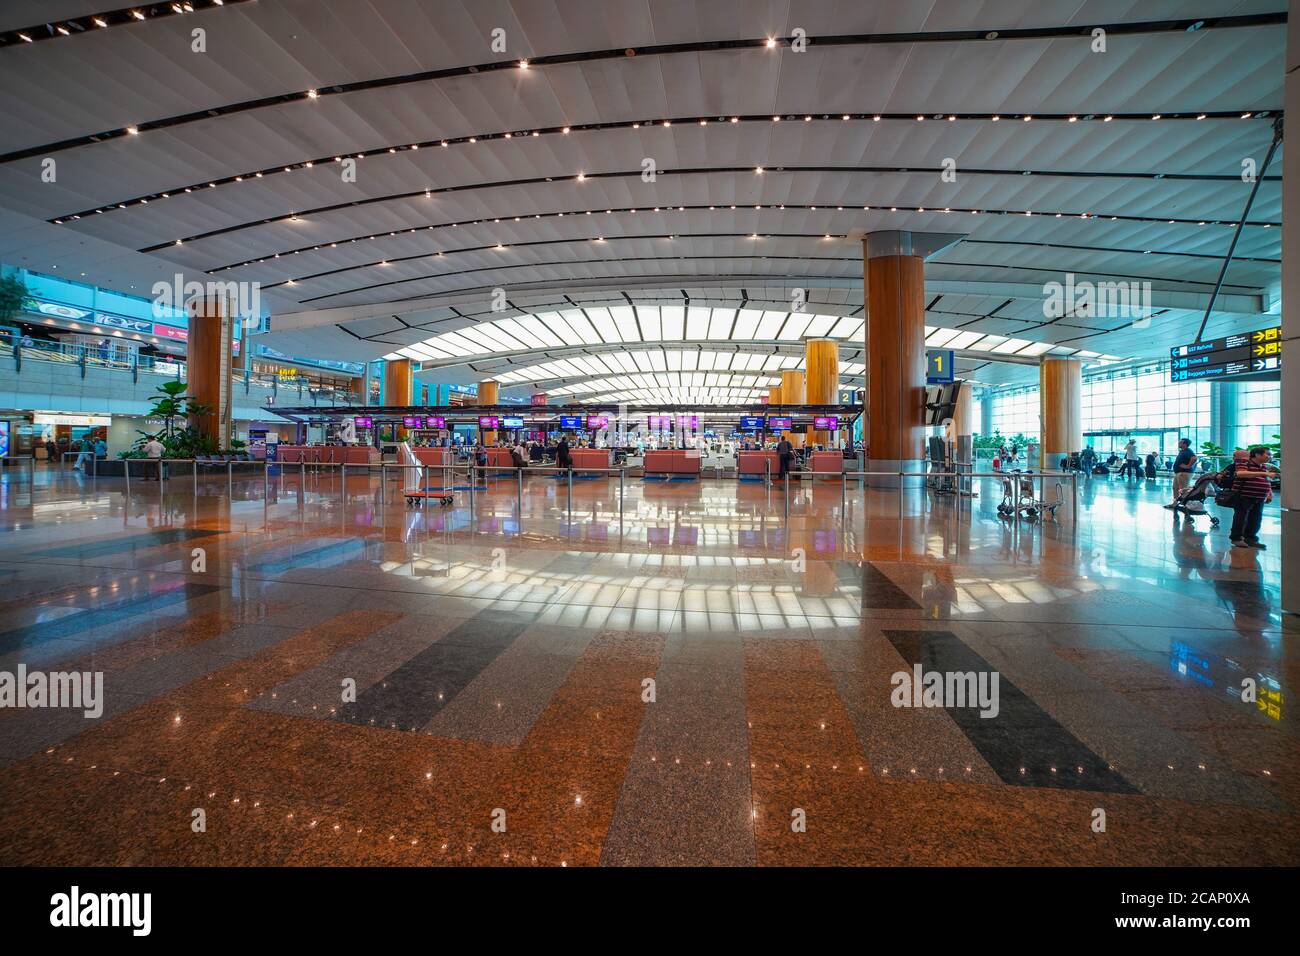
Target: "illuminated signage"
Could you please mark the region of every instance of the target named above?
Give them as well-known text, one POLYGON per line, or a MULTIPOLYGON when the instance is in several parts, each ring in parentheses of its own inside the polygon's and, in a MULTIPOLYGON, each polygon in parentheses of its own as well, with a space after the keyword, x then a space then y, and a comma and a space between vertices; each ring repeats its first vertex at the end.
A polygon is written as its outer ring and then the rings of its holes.
POLYGON ((588 429, 603 429, 608 428, 609 423, 608 416, 588 416, 586 425, 588 429))
POLYGON ((767 427, 772 430, 790 430, 793 425, 793 421, 791 417, 769 417, 767 420, 767 427))
POLYGON ((433 429, 444 429, 447 427, 445 417, 427 417, 424 419, 425 423, 425 427, 433 429))
POLYGON ((764 420, 762 416, 744 416, 740 418, 738 428, 741 430, 761 430, 764 426, 764 420))
POLYGON ((827 430, 831 431, 838 430, 838 416, 815 416, 813 426, 815 430, 827 430))
POLYGON ((559 425, 561 429, 574 430, 582 428, 582 420, 580 416, 560 416, 559 421, 559 425))
POLYGON ((494 430, 498 428, 500 420, 498 416, 479 416, 479 427, 486 430, 494 430))
POLYGON ((373 428, 373 419, 369 417, 356 417, 354 420, 355 427, 360 428, 373 428))
POLYGON ((1170 376, 1172 382, 1233 379, 1274 380, 1280 377, 1282 342, 1280 325, 1171 348, 1170 376))
POLYGON ((502 419, 502 427, 509 429, 513 429, 522 428, 524 424, 523 418, 519 417, 506 417, 502 419))

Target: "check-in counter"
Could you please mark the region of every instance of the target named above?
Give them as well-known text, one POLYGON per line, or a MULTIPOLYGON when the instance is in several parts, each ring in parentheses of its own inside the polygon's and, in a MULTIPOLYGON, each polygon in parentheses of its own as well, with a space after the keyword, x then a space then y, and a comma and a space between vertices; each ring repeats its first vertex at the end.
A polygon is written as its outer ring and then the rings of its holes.
POLYGON ((412 451, 417 461, 421 464, 433 467, 440 467, 454 463, 451 450, 443 447, 413 447, 412 451))
MULTIPOLYGON (((844 471, 844 461, 842 453, 838 451, 811 452, 808 464, 809 470, 816 472, 831 472, 838 475, 844 471)), ((818 475, 819 480, 836 481, 841 480, 830 476, 818 475)))
POLYGON ((643 470, 645 474, 677 474, 700 475, 701 457, 697 451, 693 453, 686 450, 654 450, 646 452, 643 470))
POLYGON ((308 463, 362 465, 377 465, 379 461, 379 450, 372 446, 323 446, 308 445, 310 446, 279 444, 277 457, 281 463, 294 464, 301 462, 308 463))
POLYGON ((611 465, 611 453, 609 449, 578 448, 570 450, 574 471, 580 471, 585 468, 602 469, 608 469, 611 465))
POLYGON ((514 473, 515 469, 510 448, 494 447, 485 448, 487 459, 487 463, 484 470, 489 477, 501 477, 501 471, 506 470, 514 473))
POLYGON ((774 477, 779 475, 780 469, 780 459, 778 453, 772 450, 758 451, 742 451, 738 451, 738 475, 752 475, 763 476, 769 473, 767 469, 770 468, 770 474, 774 477))

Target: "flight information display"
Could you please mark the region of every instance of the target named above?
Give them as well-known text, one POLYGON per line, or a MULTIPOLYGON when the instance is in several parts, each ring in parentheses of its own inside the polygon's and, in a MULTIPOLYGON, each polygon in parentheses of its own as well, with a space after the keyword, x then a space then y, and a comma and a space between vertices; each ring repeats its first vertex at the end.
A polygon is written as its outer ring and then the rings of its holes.
POLYGON ((524 419, 521 417, 506 417, 502 419, 502 427, 509 429, 515 429, 522 428, 524 424, 524 419))
POLYGON ((1171 382, 1181 382, 1212 380, 1275 380, 1280 377, 1282 343, 1280 325, 1267 328, 1171 348, 1171 382))
POLYGON ((559 421, 559 428, 566 430, 580 430, 583 426, 582 418, 579 416, 560 416, 559 421))
POLYGON ((739 430, 762 430, 764 426, 764 420, 762 416, 745 416, 740 418, 738 426, 739 430))
POLYGON ((771 430, 790 430, 793 426, 793 421, 791 417, 774 417, 767 418, 767 427, 771 430))

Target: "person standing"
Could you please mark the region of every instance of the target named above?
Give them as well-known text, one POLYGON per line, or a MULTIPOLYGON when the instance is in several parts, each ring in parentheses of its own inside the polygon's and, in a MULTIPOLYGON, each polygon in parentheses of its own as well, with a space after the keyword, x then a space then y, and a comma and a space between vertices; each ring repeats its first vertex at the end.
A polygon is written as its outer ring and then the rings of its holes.
POLYGON ((1191 449, 1191 441, 1184 438, 1179 440, 1178 445, 1179 450, 1175 459, 1173 467, 1173 501, 1164 507, 1171 510, 1175 507, 1180 495, 1189 485, 1196 466, 1197 457, 1191 449))
POLYGON ((148 460, 155 463, 156 474, 152 476, 147 473, 144 480, 160 480, 164 477, 161 460, 165 451, 164 447, 156 436, 150 436, 142 448, 148 460))
POLYGON ((1139 458, 1135 439, 1130 438, 1125 447, 1124 454, 1124 462, 1123 473, 1126 478, 1130 477, 1137 478, 1141 477, 1139 458))
POLYGON ((787 480, 794 451, 792 443, 783 435, 777 445, 776 449, 779 461, 779 479, 783 481, 787 480))
POLYGON ((1265 467, 1271 456, 1270 450, 1262 445, 1250 448, 1247 459, 1236 462, 1231 486, 1234 515, 1230 533, 1230 541, 1234 547, 1265 550, 1266 546, 1258 540, 1262 517, 1263 504, 1272 500, 1271 480, 1265 467))
POLYGON ((78 449, 79 453, 77 458, 74 463, 73 470, 84 471, 84 466, 94 454, 94 446, 89 436, 86 436, 80 443, 78 449))
POLYGON ((572 459, 568 442, 567 436, 561 438, 556 448, 556 467, 563 469, 572 469, 572 459))

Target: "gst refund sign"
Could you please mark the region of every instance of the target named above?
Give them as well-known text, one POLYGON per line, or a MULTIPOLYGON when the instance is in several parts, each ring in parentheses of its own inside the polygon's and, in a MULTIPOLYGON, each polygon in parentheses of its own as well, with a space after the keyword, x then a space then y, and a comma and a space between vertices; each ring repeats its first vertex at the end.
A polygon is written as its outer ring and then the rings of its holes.
POLYGON ((1274 380, 1279 376, 1282 345, 1280 326, 1267 328, 1177 347, 1171 349, 1171 381, 1180 382, 1219 379, 1239 379, 1274 380))

